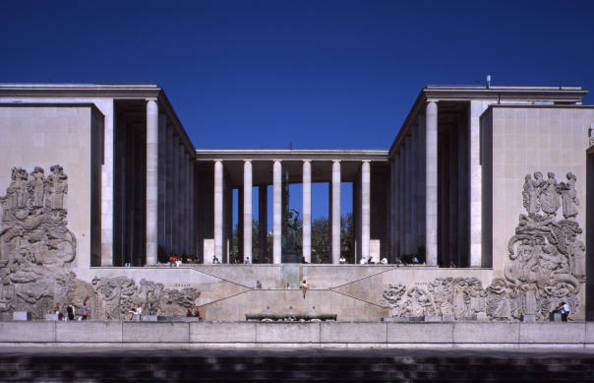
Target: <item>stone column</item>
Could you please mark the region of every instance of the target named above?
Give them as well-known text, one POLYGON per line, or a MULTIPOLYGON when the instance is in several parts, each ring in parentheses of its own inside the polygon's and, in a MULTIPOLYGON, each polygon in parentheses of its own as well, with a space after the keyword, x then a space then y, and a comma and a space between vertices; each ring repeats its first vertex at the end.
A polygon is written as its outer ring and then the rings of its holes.
POLYGON ((175 172, 174 161, 174 138, 173 127, 167 126, 167 179, 166 184, 167 190, 166 213, 166 247, 168 254, 172 252, 173 246, 173 218, 175 194, 174 185, 174 176, 175 172))
POLYGON ((159 108, 156 99, 149 99, 147 103, 146 112, 146 258, 145 260, 147 265, 153 265, 157 264, 158 218, 158 166, 159 160, 158 156, 159 118, 159 108))
POLYGON ((404 236, 406 231, 406 227, 404 225, 404 219, 406 208, 406 202, 404 198, 404 171, 406 168, 406 157, 404 154, 404 141, 402 141, 398 150, 398 250, 399 256, 406 254, 406 249, 404 246, 404 236))
POLYGON ((166 238, 166 218, 165 220, 166 209, 167 191, 166 184, 167 164, 166 160, 167 156, 167 140, 166 136, 167 132, 167 117, 163 114, 159 114, 159 130, 158 145, 159 149, 158 176, 159 181, 158 184, 158 238, 157 245, 166 248, 165 242, 166 238))
POLYGON ((428 101, 426 108, 425 129, 426 157, 426 179, 425 188, 426 208, 425 210, 426 218, 425 222, 426 226, 426 237, 425 244, 427 265, 432 266, 437 266, 437 260, 438 198, 437 168, 438 170, 438 109, 435 101, 428 101))
POLYGON ((411 128, 411 150, 410 157, 411 177, 409 181, 410 201, 410 242, 411 252, 417 254, 419 245, 420 245, 417 241, 418 237, 417 228, 417 223, 418 219, 417 214, 418 210, 418 197, 417 181, 420 171, 419 167, 418 154, 419 153, 418 146, 419 138, 417 126, 415 123, 411 128))
POLYGON ((221 160, 216 160, 214 166, 214 239, 215 255, 221 263, 223 261, 224 248, 223 223, 223 164, 221 160))
POLYGON ((312 216, 311 207, 311 160, 303 160, 303 172, 302 181, 303 193, 303 219, 302 240, 303 256, 306 262, 311 263, 311 214, 312 216))
POLYGON ((101 253, 100 266, 113 266, 113 261, 114 213, 114 181, 117 176, 114 166, 116 148, 114 144, 115 128, 114 101, 108 98, 104 98, 102 102, 96 101, 96 104, 104 115, 103 150, 103 163, 101 167, 101 232, 101 253))
POLYGON ((275 160, 273 166, 273 264, 280 264, 282 257, 282 165, 280 160, 275 160))
POLYGON ((252 163, 249 159, 244 162, 244 168, 243 201, 243 253, 244 261, 248 256, 252 261, 252 208, 253 210, 252 201, 252 163))
POLYGON ((425 242, 425 179, 424 175, 425 169, 425 124, 424 115, 420 114, 418 116, 418 131, 419 137, 418 150, 418 154, 417 158, 418 162, 418 169, 419 173, 417 179, 418 200, 417 227, 418 238, 416 243, 420 246, 424 246, 425 242))
MULTIPOLYGON (((243 263, 244 261, 244 189, 243 184, 237 188, 237 209, 235 212, 237 215, 237 253, 236 255, 238 260, 243 263)), ((231 231, 231 238, 233 242, 233 228, 231 231)), ((232 263, 231 259, 228 263, 232 263)))
POLYGON ((263 263, 267 256, 267 245, 268 223, 267 225, 268 212, 267 185, 260 185, 258 188, 258 222, 259 226, 258 231, 259 255, 259 261, 263 263))
POLYGON ((470 154, 469 156, 470 160, 470 267, 482 267, 482 185, 480 157, 480 116, 483 112, 487 103, 473 100, 470 104, 469 134, 470 154))
POLYGON ((361 175, 361 213, 362 213, 361 256, 367 259, 370 255, 370 161, 363 161, 361 175))
POLYGON ((395 153, 392 162, 392 183, 391 198, 393 202, 392 205, 393 206, 391 227, 391 261, 394 262, 396 261, 396 257, 400 255, 399 248, 399 229, 398 222, 400 209, 399 200, 398 183, 399 171, 398 173, 399 158, 398 153, 395 153))
POLYGON ((411 213, 412 207, 411 190, 411 186, 413 174, 413 165, 411 160, 412 158, 412 139, 410 135, 405 138, 405 154, 406 158, 405 181, 405 189, 404 193, 405 197, 405 207, 406 205, 405 214, 405 245, 407 254, 411 254, 413 253, 411 240, 412 236, 411 227, 411 213))
POLYGON ((181 195, 180 193, 181 207, 180 211, 181 215, 180 217, 181 223, 180 227, 181 233, 181 247, 179 257, 185 252, 187 252, 187 217, 188 213, 187 206, 187 159, 185 148, 182 141, 180 148, 181 150, 181 195))
POLYGON ((341 252, 340 232, 341 210, 341 165, 339 160, 334 160, 332 166, 332 205, 331 236, 332 264, 338 264, 341 252))

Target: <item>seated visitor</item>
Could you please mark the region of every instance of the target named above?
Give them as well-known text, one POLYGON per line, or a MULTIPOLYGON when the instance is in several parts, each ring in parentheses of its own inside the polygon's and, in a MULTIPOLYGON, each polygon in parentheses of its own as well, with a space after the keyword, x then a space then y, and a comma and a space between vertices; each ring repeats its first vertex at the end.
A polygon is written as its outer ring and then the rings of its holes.
POLYGON ((382 264, 388 264, 388 262, 387 258, 383 257, 380 262, 382 264))
POLYGON ((339 264, 345 264, 346 262, 346 260, 342 255, 339 259, 339 264))
POLYGON ((250 256, 246 256, 245 260, 244 261, 245 264, 251 264, 251 261, 250 256))
POLYGON ((361 264, 367 264, 367 260, 365 258, 361 258, 360 263, 361 264))
POLYGON ((565 302, 561 302, 557 308, 552 312, 555 313, 559 313, 561 314, 561 318, 563 322, 567 322, 568 318, 568 316, 570 313, 570 306, 565 302))

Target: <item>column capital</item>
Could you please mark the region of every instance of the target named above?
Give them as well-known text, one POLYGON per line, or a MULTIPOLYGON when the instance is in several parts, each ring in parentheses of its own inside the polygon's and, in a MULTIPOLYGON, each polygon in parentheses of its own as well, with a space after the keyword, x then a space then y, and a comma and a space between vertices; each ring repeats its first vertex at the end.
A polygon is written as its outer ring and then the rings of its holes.
POLYGON ((369 163, 372 161, 370 160, 363 160, 360 162, 365 163, 369 163))
POLYGON ((215 159, 212 161, 216 163, 219 162, 223 162, 223 160, 221 159, 215 159))
POLYGON ((244 159, 243 162, 246 163, 251 163, 252 161, 252 159, 244 159))
POLYGON ((151 98, 146 98, 145 100, 147 103, 153 101, 151 102, 156 102, 156 103, 158 102, 158 98, 154 97, 149 97, 151 98))
POLYGON ((305 163, 310 163, 313 161, 310 159, 303 159, 302 161, 305 163))
POLYGON ((332 160, 333 163, 341 163, 342 160, 332 160))

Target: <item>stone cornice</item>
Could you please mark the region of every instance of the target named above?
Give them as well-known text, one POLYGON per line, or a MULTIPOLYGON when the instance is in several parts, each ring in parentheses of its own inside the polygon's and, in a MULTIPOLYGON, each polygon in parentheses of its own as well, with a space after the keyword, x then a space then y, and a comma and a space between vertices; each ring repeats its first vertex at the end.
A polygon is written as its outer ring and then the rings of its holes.
POLYGON ((322 150, 314 149, 310 150, 302 149, 293 150, 289 149, 198 149, 196 152, 196 159, 200 161, 208 161, 217 159, 238 161, 248 158, 254 161, 260 161, 264 160, 269 161, 277 160, 286 161, 301 161, 305 160, 316 161, 332 161, 336 160, 349 161, 362 161, 385 162, 388 160, 388 150, 322 150))
POLYGON ((0 84, 0 97, 83 97, 134 98, 158 98, 162 92, 162 88, 155 84, 0 84))
POLYGON ((440 85, 428 85, 420 91, 414 103, 389 150, 389 155, 393 156, 405 136, 409 133, 410 127, 416 123, 416 119, 419 113, 424 113, 424 108, 428 100, 435 101, 469 101, 473 100, 512 101, 551 101, 567 103, 580 104, 583 98, 589 91, 579 86, 492 86, 488 88, 485 86, 462 86, 440 85))
POLYGON ((2 98, 52 98, 56 99, 77 98, 102 98, 125 99, 158 99, 160 106, 160 113, 166 114, 174 127, 176 134, 180 136, 187 151, 190 155, 194 153, 194 147, 191 141, 179 119, 173 107, 169 101, 163 89, 158 84, 19 84, 15 83, 13 84, 0 84, 0 103, 2 98))

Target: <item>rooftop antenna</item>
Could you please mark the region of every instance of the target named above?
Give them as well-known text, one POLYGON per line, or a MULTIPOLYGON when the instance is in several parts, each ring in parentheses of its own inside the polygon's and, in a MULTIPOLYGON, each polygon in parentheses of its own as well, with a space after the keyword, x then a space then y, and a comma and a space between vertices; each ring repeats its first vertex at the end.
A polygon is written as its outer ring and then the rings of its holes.
POLYGON ((489 73, 486 78, 486 86, 488 90, 491 86, 491 76, 489 73))

